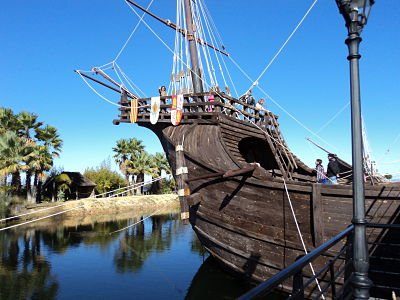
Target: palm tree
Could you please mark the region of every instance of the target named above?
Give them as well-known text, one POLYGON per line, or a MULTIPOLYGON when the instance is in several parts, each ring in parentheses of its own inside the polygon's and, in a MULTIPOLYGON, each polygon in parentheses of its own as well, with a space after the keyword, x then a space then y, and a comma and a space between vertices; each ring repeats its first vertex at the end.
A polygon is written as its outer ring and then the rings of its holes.
MULTIPOLYGON (((137 177, 136 183, 139 184, 144 182, 144 175, 149 175, 153 176, 153 177, 157 175, 156 170, 152 161, 152 158, 147 152, 143 151, 137 156, 131 160, 127 166, 127 168, 131 174, 136 175, 137 177)), ((143 185, 141 188, 136 191, 139 193, 143 193, 143 185)))
POLYGON ((133 174, 128 171, 128 166, 131 162, 137 156, 144 151, 144 146, 142 143, 142 141, 135 138, 129 139, 121 139, 117 141, 116 146, 112 149, 116 153, 114 156, 116 162, 119 166, 121 171, 124 175, 127 181, 129 182, 129 176, 133 174))
POLYGON ((53 165, 53 161, 54 157, 59 157, 60 152, 62 147, 62 141, 55 127, 48 125, 40 129, 40 127, 35 130, 36 132, 35 136, 39 142, 43 143, 42 147, 38 148, 36 152, 39 166, 35 171, 35 177, 34 184, 37 190, 37 194, 36 201, 40 201, 41 193, 42 180, 45 171, 49 171, 53 165))
POLYGON ((35 173, 34 180, 34 185, 36 189, 36 201, 40 203, 41 197, 41 191, 43 180, 45 176, 45 172, 51 169, 53 165, 53 158, 47 146, 41 145, 37 145, 34 149, 33 155, 29 163, 30 169, 35 173))
MULTIPOLYGON (((152 156, 152 162, 158 177, 162 177, 161 176, 163 170, 167 175, 171 174, 171 169, 168 161, 164 153, 157 152, 156 154, 152 156)), ((152 184, 152 192, 156 194, 160 193, 162 185, 162 183, 160 179, 152 184)))
MULTIPOLYGON (((38 121, 38 116, 32 113, 26 112, 21 112, 16 116, 18 121, 17 126, 18 126, 17 131, 18 135, 26 139, 26 143, 33 145, 36 143, 31 138, 31 130, 38 130, 39 127, 42 126, 42 123, 38 121)), ((26 184, 25 182, 26 190, 26 194, 28 201, 31 197, 31 182, 32 170, 28 168, 26 171, 26 184)), ((29 166, 29 161, 28 164, 29 166)))
POLYGON ((46 146, 47 146, 50 153, 52 157, 59 157, 59 156, 62 146, 63 143, 55 127, 48 125, 47 125, 43 128, 37 128, 35 137, 46 146))
POLYGON ((17 127, 17 119, 12 110, 7 108, 4 108, 0 107, 0 134, 4 134, 7 131, 16 131, 17 127))
POLYGON ((27 163, 32 156, 33 151, 33 147, 31 145, 27 144, 25 139, 18 137, 16 133, 11 131, 7 131, 0 136, 0 176, 7 176, 12 173, 12 184, 15 188, 16 193, 20 193, 21 185, 20 172, 28 169, 27 163))
MULTIPOLYGON (((7 108, 0 107, 0 135, 2 136, 8 131, 15 131, 17 121, 15 116, 12 110, 7 108)), ((0 185, 6 185, 7 179, 7 175, 1 176, 0 177, 1 182, 0 185)))

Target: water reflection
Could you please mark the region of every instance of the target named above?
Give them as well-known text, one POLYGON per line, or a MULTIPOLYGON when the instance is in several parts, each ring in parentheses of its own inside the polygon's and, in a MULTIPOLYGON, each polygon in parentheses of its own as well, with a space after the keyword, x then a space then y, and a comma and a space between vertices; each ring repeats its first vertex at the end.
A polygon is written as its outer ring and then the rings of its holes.
MULTIPOLYGON (((177 219, 177 215, 163 215, 151 217, 151 227, 147 228, 148 224, 145 222, 141 222, 132 229, 125 232, 123 238, 120 239, 119 249, 113 258, 118 272, 135 272, 139 270, 149 255, 155 251, 160 252, 170 248, 172 237, 180 225, 180 221, 177 219)), ((136 223, 139 220, 132 220, 136 223)))
POLYGON ((51 273, 51 265, 41 253, 40 233, 36 231, 27 231, 22 235, 17 235, 6 233, 0 234, 0 242, 1 246, 0 251, 1 260, 0 269, 0 299, 55 299, 59 288, 59 284, 56 279, 51 273))
POLYGON ((173 211, 152 216, 145 220, 143 216, 151 214, 146 212, 128 213, 129 217, 122 215, 85 217, 69 219, 61 218, 35 224, 31 227, 22 227, 0 232, 0 299, 114 299, 206 299, 235 299, 251 287, 223 272, 211 258, 204 260, 208 256, 190 227, 181 223, 178 212, 173 211), (138 222, 138 225, 117 233, 112 232, 138 222))

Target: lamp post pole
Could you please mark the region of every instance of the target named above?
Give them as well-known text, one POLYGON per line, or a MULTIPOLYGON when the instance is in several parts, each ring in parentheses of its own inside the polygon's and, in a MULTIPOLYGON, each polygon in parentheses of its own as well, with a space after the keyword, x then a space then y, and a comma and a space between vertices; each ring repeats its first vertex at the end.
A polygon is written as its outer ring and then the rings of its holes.
POLYGON ((351 113, 352 143, 353 186, 353 217, 352 222, 354 225, 353 262, 354 270, 352 278, 353 294, 353 299, 369 299, 369 290, 372 284, 368 277, 369 261, 369 256, 366 235, 365 200, 364 187, 363 152, 361 114, 360 85, 359 74, 359 60, 361 56, 359 53, 359 47, 361 40, 360 33, 366 22, 368 16, 365 12, 366 7, 370 8, 373 3, 367 0, 363 1, 358 0, 336 0, 341 14, 345 18, 348 35, 346 42, 349 53, 348 57, 350 68, 351 113), (365 9, 360 13, 359 8, 365 9))

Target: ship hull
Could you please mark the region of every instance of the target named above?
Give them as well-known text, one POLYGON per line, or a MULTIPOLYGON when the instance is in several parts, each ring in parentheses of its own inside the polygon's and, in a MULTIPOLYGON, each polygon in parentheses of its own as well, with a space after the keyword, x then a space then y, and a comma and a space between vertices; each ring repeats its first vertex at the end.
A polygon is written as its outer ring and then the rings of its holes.
MULTIPOLYGON (((276 166, 273 155, 261 131, 251 125, 224 116, 219 119, 203 123, 159 127, 158 129, 148 126, 159 136, 174 173, 181 167, 187 168, 189 182, 190 194, 184 197, 189 208, 190 222, 199 239, 207 250, 226 268, 252 281, 259 282, 266 280, 294 262, 299 257, 305 254, 304 245, 308 252, 342 231, 352 223, 352 188, 348 185, 324 185, 305 180, 309 170, 298 160, 298 174, 291 179, 283 179, 267 169, 276 166), (241 168, 250 163, 260 163, 259 167, 251 174, 225 178, 221 177, 200 179, 205 176, 241 168), (176 145, 183 145, 184 159, 184 166, 177 159, 176 145), (249 151, 254 145, 259 148, 253 151, 249 151)), ((398 222, 399 210, 398 198, 400 193, 400 185, 389 184, 365 187, 367 219, 372 223, 389 223, 398 222)), ((331 255, 319 258, 315 263, 316 267, 320 266, 344 244, 340 244, 331 250, 331 255)), ((382 237, 382 232, 374 230, 368 233, 368 241, 374 242, 382 237)), ((281 285, 282 290, 291 291, 291 282, 281 285)))

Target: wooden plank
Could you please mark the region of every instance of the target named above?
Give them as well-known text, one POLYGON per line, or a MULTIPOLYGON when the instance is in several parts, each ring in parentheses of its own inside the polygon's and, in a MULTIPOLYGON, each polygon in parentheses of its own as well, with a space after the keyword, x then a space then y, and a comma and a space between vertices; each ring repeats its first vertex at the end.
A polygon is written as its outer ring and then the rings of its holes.
POLYGON ((312 186, 312 195, 311 199, 312 203, 312 218, 313 222, 312 223, 313 243, 315 247, 316 247, 320 245, 324 242, 323 236, 324 238, 324 225, 322 217, 322 212, 323 206, 322 208, 321 193, 321 184, 315 183, 312 186))

